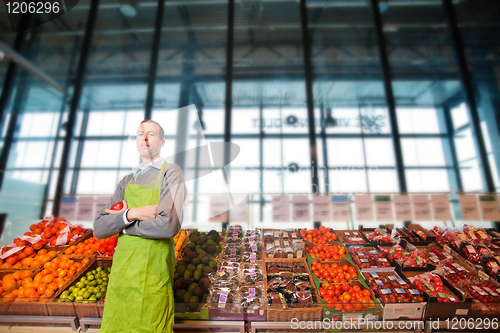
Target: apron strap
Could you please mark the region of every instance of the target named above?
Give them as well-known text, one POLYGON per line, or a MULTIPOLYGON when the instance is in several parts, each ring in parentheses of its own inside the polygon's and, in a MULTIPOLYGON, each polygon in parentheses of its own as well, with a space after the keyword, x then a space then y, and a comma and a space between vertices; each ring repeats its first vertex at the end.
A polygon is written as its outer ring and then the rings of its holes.
MULTIPOLYGON (((161 166, 160 171, 156 181, 160 181, 164 168, 167 163, 168 162, 164 162, 162 165, 162 168, 161 166)), ((129 182, 128 184, 129 186, 134 178, 135 180, 135 175, 134 175, 129 182)))

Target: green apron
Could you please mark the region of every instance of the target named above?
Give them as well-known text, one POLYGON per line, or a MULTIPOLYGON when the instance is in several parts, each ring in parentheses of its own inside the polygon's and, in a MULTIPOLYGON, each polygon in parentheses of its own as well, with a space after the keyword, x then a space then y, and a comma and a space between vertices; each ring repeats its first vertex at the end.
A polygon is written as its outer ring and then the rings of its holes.
MULTIPOLYGON (((120 234, 113 260, 109 283, 106 295, 101 332, 173 332, 174 314, 173 274, 175 267, 175 247, 173 238, 165 239, 148 239, 124 234, 120 234)), ((158 204, 161 190, 161 179, 165 164, 161 168, 157 180, 143 185, 131 184, 132 179, 128 184, 125 190, 125 199, 129 208, 158 204)))

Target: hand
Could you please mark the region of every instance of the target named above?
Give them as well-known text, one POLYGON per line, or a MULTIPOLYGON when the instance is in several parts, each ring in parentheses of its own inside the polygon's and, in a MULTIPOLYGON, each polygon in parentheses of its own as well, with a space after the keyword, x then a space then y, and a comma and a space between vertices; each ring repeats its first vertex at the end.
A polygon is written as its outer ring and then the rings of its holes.
POLYGON ((106 213, 111 214, 123 213, 124 211, 128 209, 128 208, 126 200, 123 200, 123 208, 120 210, 113 210, 109 208, 104 210, 106 213))
POLYGON ((137 220, 141 220, 141 221, 149 218, 157 216, 157 206, 155 205, 147 205, 149 206, 137 207, 132 208, 127 212, 127 216, 126 216, 129 221, 137 220))

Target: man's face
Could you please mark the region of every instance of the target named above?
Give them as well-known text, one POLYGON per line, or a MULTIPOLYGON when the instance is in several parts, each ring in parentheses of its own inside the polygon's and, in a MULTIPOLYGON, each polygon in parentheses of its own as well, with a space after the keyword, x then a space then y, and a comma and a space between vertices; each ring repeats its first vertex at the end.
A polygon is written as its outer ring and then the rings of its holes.
POLYGON ((165 140, 161 140, 160 135, 160 129, 158 125, 152 122, 145 122, 140 125, 137 132, 137 137, 136 142, 138 151, 142 157, 145 157, 149 159, 152 159, 159 155, 161 148, 164 146, 165 140))

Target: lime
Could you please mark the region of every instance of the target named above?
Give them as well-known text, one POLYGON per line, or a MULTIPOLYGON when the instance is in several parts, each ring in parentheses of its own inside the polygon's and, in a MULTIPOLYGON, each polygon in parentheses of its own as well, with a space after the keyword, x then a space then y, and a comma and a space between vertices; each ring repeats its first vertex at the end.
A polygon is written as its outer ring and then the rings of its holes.
POLYGON ((71 286, 68 290, 71 294, 72 292, 76 287, 75 286, 71 286))
POLYGON ((77 288, 81 288, 85 287, 85 283, 83 282, 78 282, 75 284, 77 288))
POLYGON ((83 297, 82 296, 78 296, 75 298, 75 302, 79 303, 83 301, 83 297))
POLYGON ((78 296, 83 296, 86 292, 86 290, 82 290, 84 289, 80 290, 78 293, 78 296))
POLYGON ((87 280, 91 281, 95 279, 95 276, 93 275, 88 275, 87 278, 87 280))
POLYGON ((75 296, 73 295, 71 295, 67 298, 72 302, 76 301, 75 300, 75 296))
POLYGON ((70 294, 69 290, 65 290, 67 291, 63 291, 61 295, 61 297, 67 298, 70 294))
POLYGON ((100 278, 95 281, 98 283, 96 284, 101 285, 103 281, 104 280, 100 278))
POLYGON ((84 299, 88 299, 92 294, 88 291, 87 291, 82 295, 84 299))
POLYGON ((95 296, 98 300, 99 299, 104 295, 104 293, 100 291, 96 293, 95 296))
POLYGON ((97 272, 101 272, 102 271, 102 267, 97 267, 96 270, 97 272))
POLYGON ((86 281, 87 280, 86 276, 84 276, 79 280, 82 282, 86 281))

